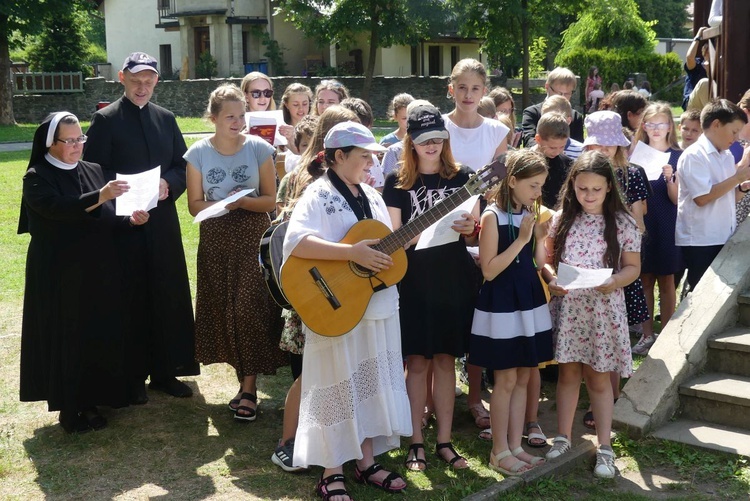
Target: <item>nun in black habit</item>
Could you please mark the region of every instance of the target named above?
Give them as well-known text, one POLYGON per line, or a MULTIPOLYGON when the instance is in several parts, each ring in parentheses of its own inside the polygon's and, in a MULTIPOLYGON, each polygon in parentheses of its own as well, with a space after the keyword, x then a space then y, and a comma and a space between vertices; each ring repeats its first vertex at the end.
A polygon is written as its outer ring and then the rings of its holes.
POLYGON ((75 116, 66 111, 50 114, 36 130, 28 169, 23 179, 23 192, 18 234, 29 232, 31 236, 27 255, 22 329, 20 393, 21 402, 47 400, 49 411, 60 411, 59 421, 67 432, 83 432, 104 427, 107 423, 96 406, 122 407, 128 404, 123 352, 123 333, 120 328, 123 311, 118 296, 121 287, 122 270, 115 251, 114 233, 135 231, 150 218, 146 211, 136 211, 128 218, 117 218, 112 200, 129 189, 125 181, 106 182, 99 165, 79 161, 86 139, 75 116))
POLYGON ((118 235, 118 251, 127 273, 124 293, 129 310, 126 327, 129 340, 127 359, 131 382, 131 404, 144 404, 148 400, 144 384, 146 377, 151 376, 150 387, 177 397, 190 397, 192 389, 174 377, 200 374, 195 358, 195 341, 192 302, 177 210, 176 201, 186 188, 186 164, 183 156, 187 149, 174 115, 166 109, 149 102, 158 78, 157 61, 143 52, 129 55, 118 75, 124 87, 124 96, 94 114, 88 133, 90 141, 86 144, 84 158, 101 165, 107 179, 114 179, 117 173, 135 174, 157 167, 161 170, 161 188, 158 206, 150 211, 151 219, 141 232, 118 235))

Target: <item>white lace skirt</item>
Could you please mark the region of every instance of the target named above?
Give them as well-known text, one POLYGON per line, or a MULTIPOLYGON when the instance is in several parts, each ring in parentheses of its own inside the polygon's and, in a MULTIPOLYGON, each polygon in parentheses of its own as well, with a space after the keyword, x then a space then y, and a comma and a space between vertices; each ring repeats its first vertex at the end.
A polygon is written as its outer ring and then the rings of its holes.
POLYGON ((304 327, 306 339, 303 360, 300 414, 294 449, 294 464, 303 466, 318 465, 329 468, 337 467, 352 459, 362 459, 361 443, 367 438, 373 438, 373 452, 377 455, 400 446, 400 436, 410 436, 412 432, 409 403, 406 391, 400 343, 399 317, 397 312, 384 320, 362 320, 354 330, 340 337, 322 337, 304 327))

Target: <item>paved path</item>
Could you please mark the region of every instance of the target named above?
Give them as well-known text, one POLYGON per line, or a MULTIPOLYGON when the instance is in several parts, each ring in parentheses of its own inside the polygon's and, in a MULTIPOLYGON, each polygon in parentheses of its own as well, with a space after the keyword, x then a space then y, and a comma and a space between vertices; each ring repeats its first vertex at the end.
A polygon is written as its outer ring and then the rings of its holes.
POLYGON ((31 142, 25 143, 0 143, 0 152, 9 152, 18 151, 31 150, 32 146, 31 142))

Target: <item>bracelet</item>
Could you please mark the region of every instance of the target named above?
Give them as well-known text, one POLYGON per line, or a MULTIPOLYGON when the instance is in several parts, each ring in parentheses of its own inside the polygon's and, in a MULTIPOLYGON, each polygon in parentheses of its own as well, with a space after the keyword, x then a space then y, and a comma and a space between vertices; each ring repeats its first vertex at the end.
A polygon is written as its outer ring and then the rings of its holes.
POLYGON ((694 37, 693 41, 701 41, 701 37, 699 36, 695 36, 697 37, 694 37))
POLYGON ((742 193, 746 193, 750 192, 750 188, 746 189, 742 189, 742 183, 737 186, 738 190, 742 193))
POLYGON ((481 229, 481 225, 476 221, 474 223, 474 228, 471 234, 467 235, 462 235, 466 238, 470 238, 474 237, 478 235, 481 229))

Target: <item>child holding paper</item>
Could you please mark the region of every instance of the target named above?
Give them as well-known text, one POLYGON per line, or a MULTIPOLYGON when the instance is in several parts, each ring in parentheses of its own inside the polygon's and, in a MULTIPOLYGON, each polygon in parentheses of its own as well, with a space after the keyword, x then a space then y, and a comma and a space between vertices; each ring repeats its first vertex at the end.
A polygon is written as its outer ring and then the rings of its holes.
MULTIPOLYGON (((477 202, 473 210, 474 215, 465 214, 455 222, 453 229, 465 237, 448 244, 417 250, 412 247, 407 250, 408 268, 400 286, 400 317, 402 337, 402 351, 407 367, 406 385, 410 403, 413 434, 405 465, 409 470, 423 470, 427 467, 421 421, 425 408, 428 391, 428 381, 432 380, 432 391, 437 422, 437 443, 435 449, 437 457, 455 469, 468 468, 468 462, 456 452, 451 443, 451 434, 455 395, 455 358, 466 353, 474 303, 476 286, 473 273, 475 265, 466 248, 467 243, 476 242, 479 227, 475 222, 479 215, 477 202), (428 378, 430 365, 433 370, 433 379, 428 378)), ((456 163, 451 152, 449 134, 439 110, 427 101, 413 101, 409 107, 401 169, 388 174, 383 193, 394 231, 462 187, 472 172, 456 163)), ((419 235, 410 244, 416 244, 419 235)))
POLYGON ((469 347, 469 362, 494 371, 494 384, 490 402, 493 443, 489 466, 507 476, 520 474, 544 462, 542 458, 526 453, 521 445, 526 408, 527 388, 532 371, 542 363, 552 360, 552 324, 543 285, 538 279, 537 267, 544 264, 546 224, 539 221, 542 188, 548 175, 547 159, 539 152, 527 149, 510 152, 507 157, 507 175, 482 216, 479 246, 480 264, 485 281, 481 288, 474 314, 469 347))
POLYGON ((660 305, 661 324, 663 328, 674 313, 676 304, 676 286, 674 276, 684 268, 680 248, 675 246, 675 229, 677 213, 677 201, 678 189, 676 179, 676 170, 677 162, 682 152, 677 145, 674 121, 669 103, 657 102, 649 105, 645 110, 642 121, 636 133, 636 139, 661 152, 666 152, 670 154, 669 162, 662 167, 663 175, 650 182, 652 193, 648 203, 649 209, 644 218, 646 232, 644 237, 642 269, 641 277, 648 306, 649 317, 643 324, 643 333, 639 341, 632 349, 633 354, 646 355, 656 339, 653 331, 654 293, 654 286, 658 282, 660 305))
POLYGON ((560 363, 557 390, 558 433, 546 458, 552 460, 570 451, 572 426, 578 399, 581 379, 585 381, 597 422, 596 428, 599 445, 594 473, 597 477, 612 478, 615 474, 614 459, 610 438, 613 407, 613 396, 609 372, 614 371, 625 378, 631 375, 632 367, 624 287, 636 280, 640 272, 640 234, 637 224, 625 206, 609 158, 598 151, 587 151, 573 164, 561 195, 561 211, 552 218, 546 243, 547 259, 543 272, 553 298, 550 303, 555 337, 555 359, 560 363), (557 283, 557 269, 561 263, 588 269, 613 268, 615 272, 601 285, 594 288, 567 290, 557 283))
POLYGON ((253 193, 227 205, 228 213, 219 217, 205 220, 200 225, 200 238, 197 260, 197 283, 195 328, 196 360, 204 364, 222 362, 230 364, 236 371, 241 386, 235 398, 230 401, 229 407, 238 422, 247 422, 256 420, 256 377, 257 373, 272 374, 288 361, 279 347, 280 310, 268 295, 257 261, 248 258, 248 249, 256 248, 261 237, 271 223, 267 212, 274 210, 276 182, 272 154, 275 149, 262 139, 242 134, 245 114, 245 101, 242 91, 234 85, 226 84, 214 89, 209 98, 207 116, 215 125, 215 134, 193 144, 183 157, 187 160, 188 211, 193 215, 241 190, 253 188, 253 193))

